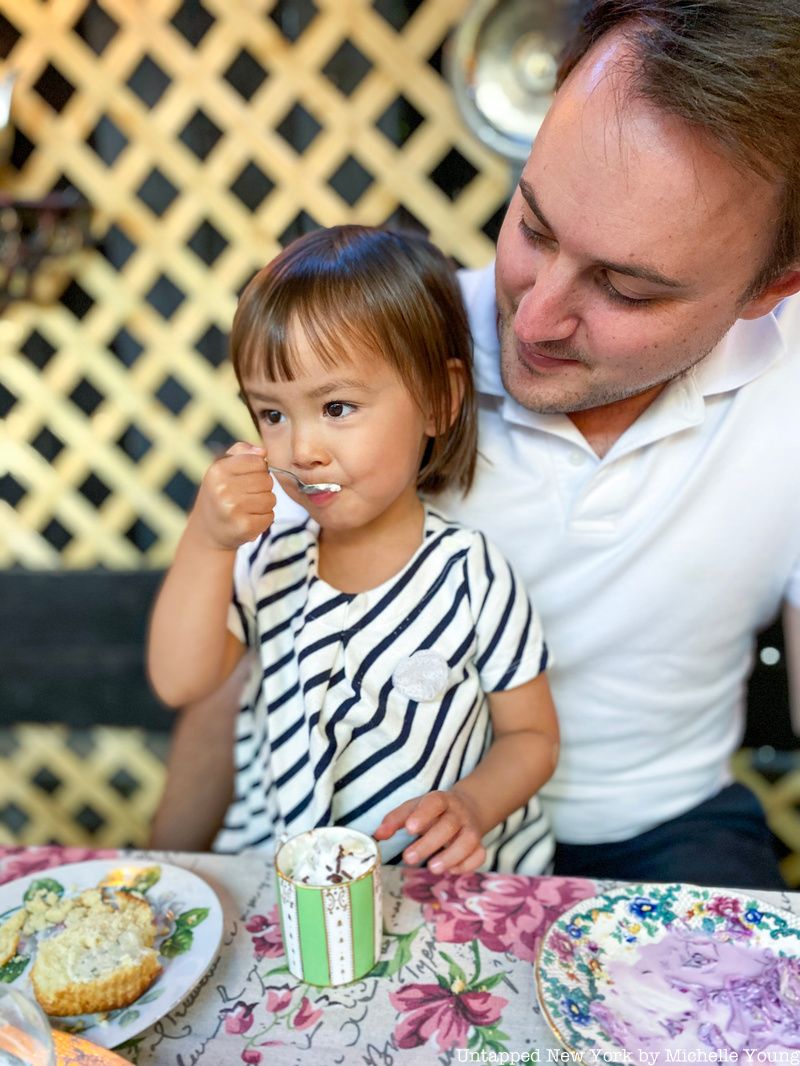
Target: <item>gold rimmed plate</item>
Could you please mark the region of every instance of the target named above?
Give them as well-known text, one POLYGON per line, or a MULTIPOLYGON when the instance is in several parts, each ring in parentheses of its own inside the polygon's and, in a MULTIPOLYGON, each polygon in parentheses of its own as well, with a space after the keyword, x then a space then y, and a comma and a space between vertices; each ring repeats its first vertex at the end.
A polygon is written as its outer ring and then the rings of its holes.
POLYGON ((716 1054, 745 1059, 745 1048, 768 1055, 800 1048, 800 919, 792 913, 775 907, 747 893, 681 884, 630 884, 580 902, 561 915, 545 933, 536 962, 537 995, 544 1015, 559 1040, 571 1051, 621 1056, 626 1050, 636 1062, 664 1062, 666 1052, 716 1054))
MULTIPOLYGON (((37 872, 0 886, 0 931, 38 891, 45 890, 65 899, 95 886, 133 890, 142 894, 152 906, 158 934, 154 947, 158 950, 162 972, 145 993, 129 1005, 102 1015, 86 1015, 51 1018, 52 1027, 84 1036, 90 1041, 105 1048, 113 1048, 137 1035, 179 1004, 192 991, 216 957, 221 939, 223 922, 222 909, 215 892, 203 879, 180 867, 157 862, 104 859, 65 865, 37 872)), ((0 979, 33 998, 30 973, 35 957, 38 933, 21 937, 14 954, 0 969, 0 979)))

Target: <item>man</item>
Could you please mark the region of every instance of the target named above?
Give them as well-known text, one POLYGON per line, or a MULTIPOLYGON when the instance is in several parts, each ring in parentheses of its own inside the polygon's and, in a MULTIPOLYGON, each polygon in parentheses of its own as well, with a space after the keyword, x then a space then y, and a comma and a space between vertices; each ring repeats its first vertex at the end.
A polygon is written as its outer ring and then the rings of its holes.
POLYGON ((563 64, 555 101, 536 139, 499 237, 496 268, 467 274, 463 286, 475 335, 482 460, 469 498, 441 500, 442 510, 488 533, 521 571, 543 617, 554 660, 550 678, 562 725, 562 753, 556 776, 543 792, 559 843, 555 872, 643 880, 685 880, 740 887, 780 887, 781 881, 761 810, 747 790, 730 784, 728 760, 740 741, 745 693, 755 634, 785 602, 800 609, 800 417, 800 296, 800 280, 800 4, 774 0, 599 0, 588 7, 563 64))

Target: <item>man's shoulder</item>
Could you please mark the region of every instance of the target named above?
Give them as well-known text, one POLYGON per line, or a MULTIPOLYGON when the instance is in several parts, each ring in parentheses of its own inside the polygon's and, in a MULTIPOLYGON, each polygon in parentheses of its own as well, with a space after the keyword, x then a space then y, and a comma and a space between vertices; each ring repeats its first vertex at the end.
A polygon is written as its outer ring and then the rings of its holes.
POLYGON ((474 376, 478 391, 492 395, 502 395, 503 391, 499 371, 499 346, 497 330, 497 313, 495 293, 494 266, 493 262, 480 269, 466 269, 459 271, 458 276, 467 313, 474 346, 474 376))
POLYGON ((458 270, 457 275, 465 302, 468 307, 473 300, 482 296, 490 295, 492 300, 494 299, 494 260, 484 267, 476 268, 463 268, 458 270))
POLYGON ((781 301, 775 310, 774 314, 780 331, 790 355, 800 355, 800 292, 781 301))
POLYGON ((476 269, 463 269, 458 272, 458 278, 463 298, 468 315, 475 345, 479 351, 495 351, 497 347, 495 285, 494 276, 495 264, 492 262, 484 267, 476 269))

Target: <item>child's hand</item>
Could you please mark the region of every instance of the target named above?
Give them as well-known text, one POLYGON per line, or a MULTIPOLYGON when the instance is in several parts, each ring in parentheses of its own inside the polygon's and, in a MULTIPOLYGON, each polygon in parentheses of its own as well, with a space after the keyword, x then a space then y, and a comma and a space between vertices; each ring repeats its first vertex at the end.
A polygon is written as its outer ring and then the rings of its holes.
POLYGON ((427 864, 433 872, 467 873, 478 868, 487 854, 481 842, 480 820, 472 800, 455 791, 435 791, 407 801, 386 815, 374 834, 376 840, 388 839, 402 828, 419 837, 403 851, 403 861, 409 865, 416 865, 435 855, 427 864))
POLYGON ((250 541, 269 528, 274 519, 275 497, 272 492, 273 482, 266 463, 266 451, 259 446, 237 442, 211 464, 204 477, 189 521, 198 533, 213 547, 225 550, 233 550, 250 541))

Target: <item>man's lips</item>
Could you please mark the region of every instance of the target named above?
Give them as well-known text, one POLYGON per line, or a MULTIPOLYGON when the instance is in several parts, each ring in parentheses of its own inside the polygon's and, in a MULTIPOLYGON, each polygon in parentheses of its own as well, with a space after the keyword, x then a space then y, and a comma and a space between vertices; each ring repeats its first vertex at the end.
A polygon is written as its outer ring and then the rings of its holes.
POLYGON ((517 352, 522 362, 530 367, 541 370, 558 369, 577 364, 578 360, 567 358, 550 356, 534 345, 527 344, 517 341, 517 352))

